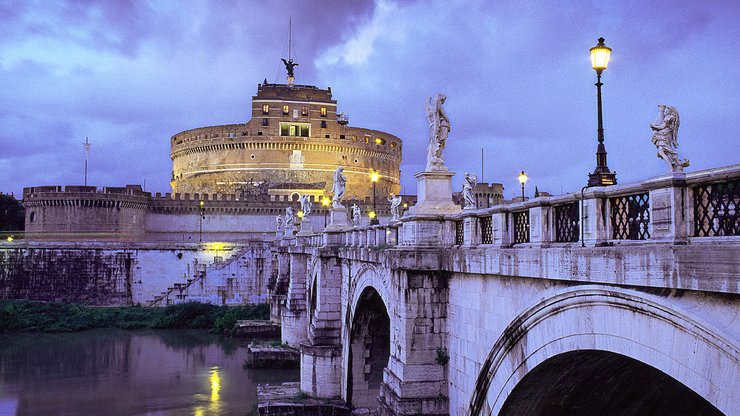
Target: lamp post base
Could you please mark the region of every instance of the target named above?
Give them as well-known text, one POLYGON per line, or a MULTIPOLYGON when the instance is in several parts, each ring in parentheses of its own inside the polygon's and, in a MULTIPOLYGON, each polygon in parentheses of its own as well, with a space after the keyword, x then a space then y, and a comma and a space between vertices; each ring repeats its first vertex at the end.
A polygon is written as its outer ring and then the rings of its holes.
POLYGON ((607 170, 603 172, 599 172, 597 168, 597 171, 589 174, 588 187, 604 186, 617 185, 616 172, 611 172, 607 170))

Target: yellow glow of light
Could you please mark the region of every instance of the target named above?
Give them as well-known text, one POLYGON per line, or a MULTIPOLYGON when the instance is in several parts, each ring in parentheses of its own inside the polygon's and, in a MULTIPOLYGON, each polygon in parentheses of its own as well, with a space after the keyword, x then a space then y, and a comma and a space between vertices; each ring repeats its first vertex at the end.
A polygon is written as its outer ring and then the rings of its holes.
POLYGON ((327 205, 328 207, 330 203, 330 199, 326 197, 323 197, 322 200, 322 205, 326 207, 327 205))
POLYGON ((201 200, 199 204, 201 208, 202 207, 204 206, 204 201, 201 200))
POLYGON ((604 43, 604 38, 598 38, 598 44, 590 49, 590 55, 593 69, 600 72, 607 68, 607 67, 611 52, 611 48, 607 47, 604 43))
POLYGON ((209 243, 205 243, 206 250, 211 251, 220 251, 226 249, 227 245, 227 243, 221 242, 207 242, 209 243))
POLYGON ((376 217, 376 213, 374 211, 370 211, 368 214, 369 218, 374 219, 376 217))
POLYGON ((219 394, 221 387, 221 382, 219 373, 217 368, 213 368, 211 371, 210 381, 211 385, 211 402, 219 402, 219 394))
POLYGON ((8 236, 7 239, 8 242, 12 242, 14 240, 13 236, 8 236))
POLYGON ((298 218, 303 218, 304 216, 304 212, 299 210, 297 214, 298 218))
POLYGON ((528 177, 523 170, 521 172, 518 177, 518 179, 521 184, 525 184, 527 182, 528 178, 528 177))
POLYGON ((196 407, 194 410, 194 416, 204 416, 204 411, 202 407, 196 407))
POLYGON ((378 182, 380 177, 379 172, 375 171, 372 171, 370 175, 371 182, 378 182))
POLYGON ((404 209, 408 208, 408 203, 404 203, 403 205, 404 209))
POLYGON ((391 231, 390 230, 386 230, 386 235, 390 235, 391 233, 391 231))

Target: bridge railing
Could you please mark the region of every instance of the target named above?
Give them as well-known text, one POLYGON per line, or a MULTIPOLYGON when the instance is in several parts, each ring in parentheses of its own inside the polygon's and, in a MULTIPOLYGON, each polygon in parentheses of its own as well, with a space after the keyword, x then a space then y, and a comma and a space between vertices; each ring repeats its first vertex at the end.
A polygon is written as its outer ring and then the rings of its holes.
POLYGON ((604 246, 646 240, 679 243, 686 243, 696 238, 717 237, 730 237, 740 240, 740 164, 727 167, 696 172, 683 175, 656 177, 642 182, 606 187, 585 188, 582 192, 535 198, 530 200, 478 210, 466 210, 445 218, 453 224, 455 246, 473 246, 514 247, 564 245, 604 246))
MULTIPOLYGON (((603 246, 638 243, 648 240, 658 242, 685 244, 695 239, 718 238, 740 240, 740 164, 682 175, 655 177, 642 182, 606 187, 585 188, 580 192, 554 196, 540 197, 525 201, 476 210, 465 210, 453 215, 425 216, 421 217, 407 216, 394 223, 350 228, 336 232, 332 244, 350 247, 366 247, 383 248, 399 246, 424 246, 463 247, 486 246, 494 247, 603 246), (439 235, 432 236, 424 235, 424 222, 444 222, 439 235)), ((331 241, 320 231, 302 237, 298 235, 298 245, 319 247, 331 241)))

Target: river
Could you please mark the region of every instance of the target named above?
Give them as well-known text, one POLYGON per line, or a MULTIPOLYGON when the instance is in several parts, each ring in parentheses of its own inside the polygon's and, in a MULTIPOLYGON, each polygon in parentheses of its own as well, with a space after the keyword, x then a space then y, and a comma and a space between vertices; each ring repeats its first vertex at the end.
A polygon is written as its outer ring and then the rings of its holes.
POLYGON ((245 341, 218 338, 203 331, 185 330, 155 330, 133 331, 103 329, 69 334, 0 334, 0 416, 23 415, 193 415, 248 415, 256 406, 256 384, 298 380, 298 370, 248 370, 243 368, 246 355, 245 341))

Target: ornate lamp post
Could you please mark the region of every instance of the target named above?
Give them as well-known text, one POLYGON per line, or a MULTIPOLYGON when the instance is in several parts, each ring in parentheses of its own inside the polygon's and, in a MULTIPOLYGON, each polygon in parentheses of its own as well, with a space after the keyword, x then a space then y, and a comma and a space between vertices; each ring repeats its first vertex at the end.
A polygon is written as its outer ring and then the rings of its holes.
POLYGON ((370 225, 376 225, 380 223, 377 217, 376 202, 376 185, 380 177, 379 172, 375 171, 371 171, 370 179, 373 185, 373 210, 370 214, 370 225))
POLYGON ((204 212, 205 214, 204 207, 204 201, 200 199, 199 206, 200 210, 199 229, 199 242, 202 242, 202 235, 203 221, 205 217, 204 212))
POLYGON ((521 194, 522 202, 524 201, 525 197, 525 190, 524 192, 525 186, 526 181, 527 183, 528 177, 523 170, 521 172, 518 177, 518 179, 521 184, 521 194))
POLYGON ((597 74, 597 81, 596 85, 597 89, 598 125, 598 145, 596 155, 597 164, 593 173, 589 174, 588 186, 604 186, 617 184, 616 173, 609 171, 607 164, 607 154, 604 144, 604 137, 602 115, 602 109, 601 86, 603 85, 601 81, 601 74, 607 67, 611 52, 611 48, 607 47, 604 43, 604 38, 598 38, 598 44, 590 49, 590 54, 593 68, 597 74))
POLYGON ((324 228, 328 227, 327 226, 327 218, 328 208, 331 202, 331 200, 325 196, 323 197, 322 198, 321 203, 324 208, 324 228))

